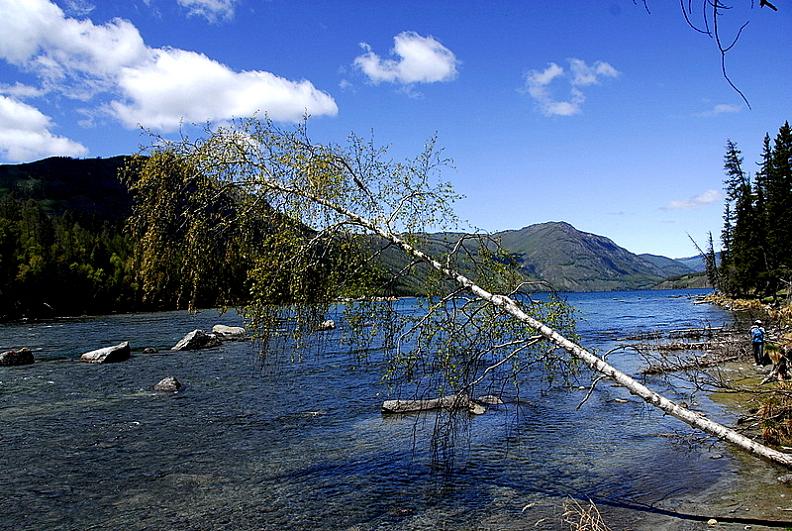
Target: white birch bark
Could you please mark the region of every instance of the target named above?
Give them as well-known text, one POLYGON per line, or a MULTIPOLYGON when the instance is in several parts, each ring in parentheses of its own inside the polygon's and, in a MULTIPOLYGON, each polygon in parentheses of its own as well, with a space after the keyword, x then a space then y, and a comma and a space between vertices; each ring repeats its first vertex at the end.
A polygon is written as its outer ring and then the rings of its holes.
POLYGON ((346 217, 352 222, 367 229, 398 246, 408 255, 426 263, 478 297, 491 303, 502 309, 520 321, 535 329, 540 334, 575 357, 584 362, 589 367, 653 406, 693 427, 733 444, 757 456, 792 468, 792 455, 772 449, 702 415, 684 408, 647 387, 595 355, 524 312, 515 300, 503 295, 492 293, 482 288, 463 275, 439 262, 401 239, 397 233, 382 227, 378 224, 332 202, 304 191, 291 188, 269 179, 264 178, 268 187, 284 193, 298 195, 331 209, 346 217))

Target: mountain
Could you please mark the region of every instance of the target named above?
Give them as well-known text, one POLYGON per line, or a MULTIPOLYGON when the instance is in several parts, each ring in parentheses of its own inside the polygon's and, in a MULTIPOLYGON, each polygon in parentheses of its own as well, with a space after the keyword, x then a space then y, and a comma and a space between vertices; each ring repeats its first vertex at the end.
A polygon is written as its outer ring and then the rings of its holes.
MULTIPOLYGON (((527 278, 545 280, 555 289, 571 291, 592 291, 651 288, 668 279, 679 279, 702 268, 699 257, 677 260, 650 254, 636 255, 617 245, 606 237, 580 231, 566 222, 549 222, 493 234, 504 248, 514 256, 527 278)), ((129 157, 120 156, 104 159, 76 159, 54 157, 26 164, 0 165, 0 197, 10 194, 19 199, 34 201, 47 212, 57 215, 67 212, 84 222, 98 226, 107 221, 118 227, 129 214, 131 207, 131 195, 116 176, 129 157)), ((462 235, 449 233, 426 235, 421 239, 428 240, 425 250, 433 254, 448 248, 462 235)), ((389 249, 382 256, 387 269, 398 271, 407 263, 395 249, 389 249)), ((417 277, 403 281, 399 292, 413 292, 427 271, 419 272, 417 277)), ((456 264, 463 273, 472 273, 471 265, 461 262, 456 264)))
POLYGON ((680 261, 663 256, 650 254, 640 254, 638 256, 655 267, 658 274, 659 275, 667 278, 681 276, 695 272, 695 270, 680 261))
POLYGON ((68 212, 84 221, 95 221, 99 223, 106 221, 113 223, 124 221, 131 211, 131 198, 127 189, 117 177, 118 171, 128 160, 124 155, 110 158, 74 159, 63 157, 53 157, 29 163, 0 165, 0 197, 11 193, 16 199, 36 201, 47 213, 58 215, 68 212))
POLYGON ((656 259, 649 260, 636 255, 617 245, 606 237, 580 231, 566 222, 549 222, 494 234, 500 239, 502 246, 512 252, 522 267, 529 275, 543 279, 556 289, 570 291, 598 291, 651 288, 668 276, 663 269, 670 267, 667 262, 656 259))
MULTIPOLYGON (((676 261, 683 264, 695 272, 704 272, 706 268, 705 267, 705 263, 703 257, 700 255, 696 255, 691 257, 683 258, 676 259, 676 261)), ((721 253, 717 252, 715 256, 716 258, 716 262, 719 266, 720 263, 721 253)))

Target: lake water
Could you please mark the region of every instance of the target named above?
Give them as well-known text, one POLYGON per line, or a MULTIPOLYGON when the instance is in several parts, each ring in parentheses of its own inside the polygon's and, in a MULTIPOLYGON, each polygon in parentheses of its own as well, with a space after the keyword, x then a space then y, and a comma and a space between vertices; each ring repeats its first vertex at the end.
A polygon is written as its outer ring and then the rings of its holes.
MULTIPOLYGON (((254 342, 229 342, 216 349, 172 354, 166 350, 193 328, 210 328, 214 323, 241 324, 239 316, 208 311, 193 315, 182 312, 122 315, 0 325, 0 350, 23 346, 33 348, 38 360, 33 366, 0 369, 0 527, 10 529, 340 529, 535 528, 563 528, 557 516, 564 497, 596 498, 612 521, 648 526, 656 515, 618 508, 626 504, 659 505, 675 497, 692 496, 734 468, 735 459, 723 445, 693 447, 667 435, 692 433, 686 426, 637 401, 623 390, 603 383, 579 412, 576 407, 586 392, 538 387, 525 393, 525 403, 507 405, 459 423, 452 460, 436 460, 431 438, 438 415, 386 417, 378 410, 387 390, 380 384, 378 363, 359 365, 338 343, 337 331, 327 333, 320 353, 298 363, 262 363, 254 342), (79 364, 79 353, 129 339, 135 352, 128 362, 106 365, 79 364), (151 386, 167 375, 175 375, 187 388, 173 396, 151 392, 151 386), (139 350, 148 346, 162 349, 158 354, 142 354, 139 350)), ((692 290, 567 294, 569 302, 577 309, 578 329, 584 346, 605 351, 620 337, 643 332, 728 324, 731 315, 711 305, 693 305, 689 295, 703 292, 692 290)), ((641 366, 636 355, 622 352, 608 359, 633 375, 641 366)), ((718 419, 734 418, 700 395, 696 406, 718 419)), ((650 387, 680 398, 666 383, 649 379, 650 387)), ((412 301, 399 302, 407 310, 412 301)))

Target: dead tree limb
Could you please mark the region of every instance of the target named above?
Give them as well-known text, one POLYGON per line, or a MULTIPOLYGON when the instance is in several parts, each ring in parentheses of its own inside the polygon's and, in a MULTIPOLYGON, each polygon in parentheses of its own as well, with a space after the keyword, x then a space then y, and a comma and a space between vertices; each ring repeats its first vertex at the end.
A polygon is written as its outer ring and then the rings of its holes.
POLYGON ((603 375, 649 404, 697 429, 701 430, 762 458, 792 468, 792 454, 783 453, 756 442, 730 428, 713 421, 698 413, 686 409, 657 393, 606 362, 602 359, 526 313, 517 301, 507 296, 492 293, 484 289, 465 276, 439 262, 403 240, 400 235, 329 200, 306 191, 289 187, 261 175, 260 183, 278 192, 298 196, 330 209, 347 218, 359 226, 372 232, 399 247, 409 256, 421 260, 463 288, 506 312, 519 321, 529 326, 550 341, 584 363, 593 370, 603 375))

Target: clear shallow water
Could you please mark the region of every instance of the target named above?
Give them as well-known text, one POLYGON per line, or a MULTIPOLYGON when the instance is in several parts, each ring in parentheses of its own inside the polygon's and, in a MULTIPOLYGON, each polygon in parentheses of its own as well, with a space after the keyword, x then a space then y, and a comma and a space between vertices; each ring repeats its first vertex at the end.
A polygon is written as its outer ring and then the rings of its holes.
MULTIPOLYGON (((0 368, 0 529, 225 528, 248 529, 330 528, 335 529, 525 528, 548 516, 544 529, 561 528, 556 517, 561 498, 569 495, 621 502, 657 504, 670 497, 694 494, 736 466, 726 448, 688 448, 657 434, 688 433, 687 427, 631 399, 626 405, 613 399, 631 397, 623 390, 603 384, 580 411, 575 410, 586 391, 526 389, 526 404, 506 406, 465 421, 456 433, 454 460, 434 460, 430 440, 437 416, 382 417, 378 408, 385 397, 376 363, 360 366, 339 346, 336 332, 328 333, 320 353, 297 364, 262 365, 253 342, 230 342, 217 349, 183 353, 166 352, 186 332, 218 323, 242 324, 235 314, 168 312, 0 325, 0 349, 23 346, 34 349, 38 362, 31 367, 0 368), (136 351, 128 362, 106 366, 77 363, 80 353, 128 339, 136 351), (153 393, 150 386, 171 374, 187 385, 176 396, 153 393), (149 355, 138 352, 149 345, 164 351, 149 355), (724 453, 724 459, 712 459, 713 452, 724 453)), ((581 342, 589 348, 608 350, 617 338, 642 332, 725 324, 731 317, 710 305, 693 305, 685 295, 700 291, 680 291, 566 294, 576 308, 581 342)), ((641 360, 626 352, 609 359, 627 372, 637 372, 641 360)), ((614 510, 610 518, 639 526, 645 514, 614 510)), ((698 406, 719 419, 729 416, 701 396, 698 406)), ((649 381, 650 385, 673 396, 663 383, 649 381)))

